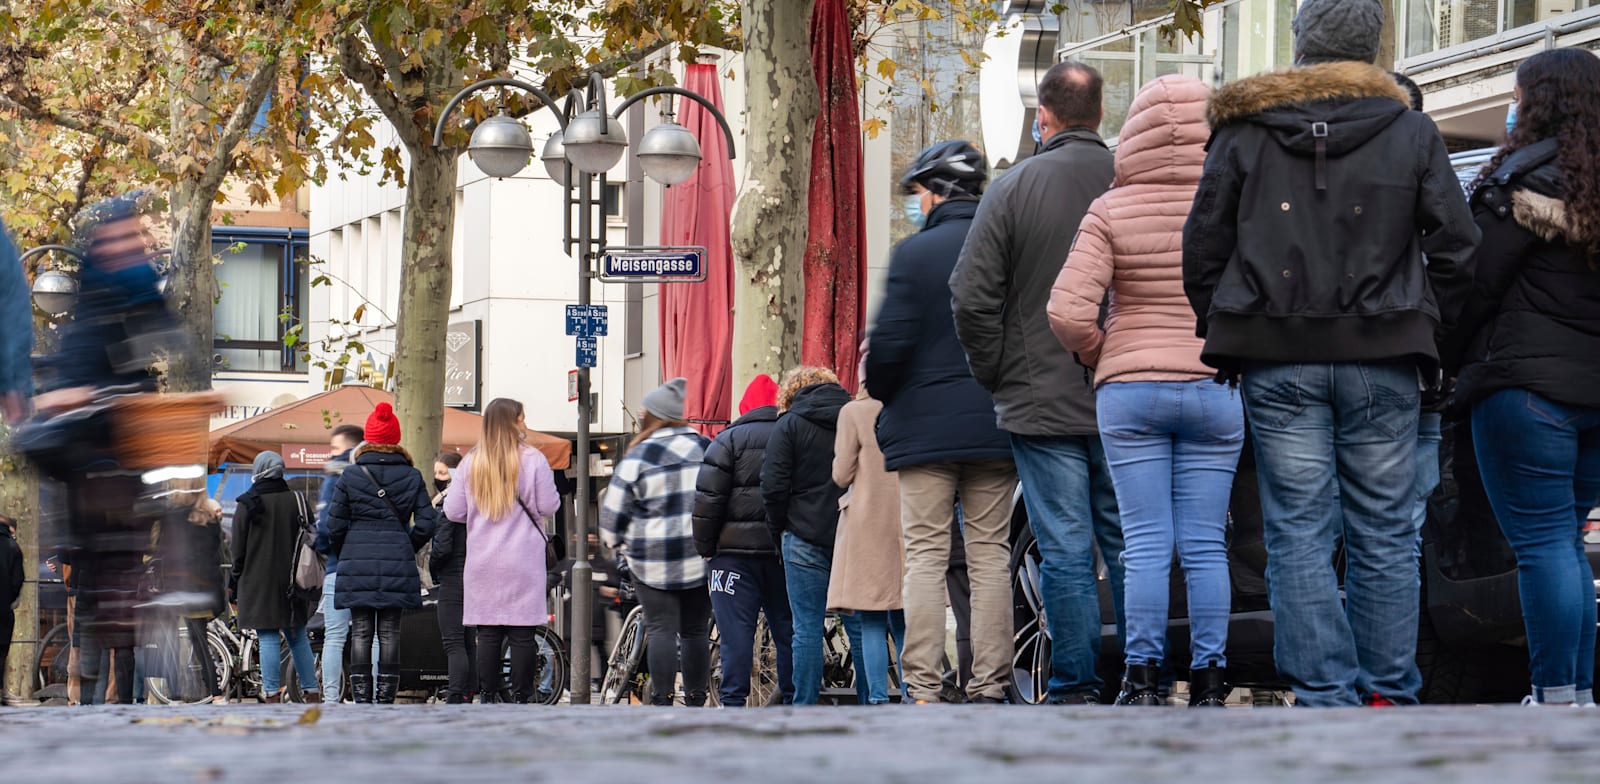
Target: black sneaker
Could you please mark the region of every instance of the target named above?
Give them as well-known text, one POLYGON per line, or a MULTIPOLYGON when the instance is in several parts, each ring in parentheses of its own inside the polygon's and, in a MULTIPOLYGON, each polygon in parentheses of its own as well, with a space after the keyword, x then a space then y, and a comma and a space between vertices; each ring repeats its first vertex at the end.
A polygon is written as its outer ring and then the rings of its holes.
POLYGON ((982 705, 987 704, 1009 704, 1009 700, 1004 697, 996 697, 985 695, 973 696, 967 700, 968 704, 982 705))
POLYGON ((1062 697, 1052 698, 1048 701, 1050 705, 1071 706, 1102 705, 1098 693, 1090 692, 1086 692, 1062 697))

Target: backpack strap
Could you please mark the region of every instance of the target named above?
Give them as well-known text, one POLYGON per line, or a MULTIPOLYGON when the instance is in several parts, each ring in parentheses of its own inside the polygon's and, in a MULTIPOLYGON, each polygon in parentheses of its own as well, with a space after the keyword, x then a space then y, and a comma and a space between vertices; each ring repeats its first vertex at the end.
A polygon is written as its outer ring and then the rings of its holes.
POLYGON ((366 466, 356 463, 352 466, 358 468, 377 488, 377 496, 384 500, 389 507, 402 528, 407 527, 405 519, 398 507, 389 496, 387 491, 371 471, 366 466))

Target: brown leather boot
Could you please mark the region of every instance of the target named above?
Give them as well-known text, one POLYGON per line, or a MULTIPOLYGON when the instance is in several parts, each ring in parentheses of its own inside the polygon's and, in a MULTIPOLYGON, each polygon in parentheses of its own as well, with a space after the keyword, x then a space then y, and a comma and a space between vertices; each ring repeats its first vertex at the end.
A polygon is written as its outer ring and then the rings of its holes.
POLYGON ((323 702, 320 692, 314 691, 302 692, 302 701, 306 704, 319 704, 323 702))
POLYGON ((261 701, 265 704, 280 704, 282 701, 282 697, 281 692, 268 695, 264 695, 261 701))

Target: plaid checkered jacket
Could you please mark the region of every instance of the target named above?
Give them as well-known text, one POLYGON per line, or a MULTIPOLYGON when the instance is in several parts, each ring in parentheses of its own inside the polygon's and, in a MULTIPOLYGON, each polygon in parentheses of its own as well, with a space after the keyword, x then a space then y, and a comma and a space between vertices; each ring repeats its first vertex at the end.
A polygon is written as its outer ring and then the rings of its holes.
POLYGON ((706 574, 705 563, 694 546, 692 516, 696 495, 696 481, 709 440, 690 427, 668 427, 658 430, 632 450, 616 466, 601 509, 600 524, 601 539, 609 546, 627 545, 625 553, 635 580, 658 590, 680 590, 704 586, 706 574))

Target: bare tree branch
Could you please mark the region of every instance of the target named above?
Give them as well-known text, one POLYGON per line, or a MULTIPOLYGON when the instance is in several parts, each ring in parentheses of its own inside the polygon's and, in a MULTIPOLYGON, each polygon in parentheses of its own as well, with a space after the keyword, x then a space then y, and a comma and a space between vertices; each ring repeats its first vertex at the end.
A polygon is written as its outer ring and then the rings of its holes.
POLYGON ((383 75, 362 50, 362 44, 356 37, 356 32, 352 30, 340 35, 338 43, 338 55, 341 68, 346 76, 356 81, 400 135, 404 143, 409 147, 420 148, 423 143, 394 90, 385 81, 383 75))
MULTIPOLYGON (((268 91, 276 80, 281 53, 274 51, 263 59, 248 83, 244 94, 234 109, 216 144, 212 158, 207 164, 196 186, 200 194, 212 194, 218 191, 230 171, 234 150, 251 126, 268 91)), ((209 220, 211 212, 211 199, 197 199, 189 206, 190 214, 185 220, 200 219, 209 220)))
POLYGON ((28 119, 47 123, 78 132, 115 144, 142 151, 150 157, 160 157, 166 153, 166 147, 162 142, 134 126, 123 123, 106 116, 89 114, 68 109, 49 109, 36 100, 18 100, 17 96, 0 93, 0 110, 8 110, 28 119))

